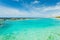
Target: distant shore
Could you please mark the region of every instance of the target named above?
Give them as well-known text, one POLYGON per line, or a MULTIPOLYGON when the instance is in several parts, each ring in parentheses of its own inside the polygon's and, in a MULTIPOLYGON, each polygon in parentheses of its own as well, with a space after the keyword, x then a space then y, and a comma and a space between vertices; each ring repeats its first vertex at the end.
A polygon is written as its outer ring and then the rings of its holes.
MULTIPOLYGON (((33 17, 29 17, 23 18, 25 17, 16 18, 10 17, 12 18, 0 17, 0 21, 3 20, 1 21, 10 20, 25 20, 36 19, 40 19, 40 17, 36 17, 32 18, 33 17)), ((54 17, 54 19, 57 18, 55 19, 60 19, 60 16, 56 16, 58 17, 54 17)))
POLYGON ((11 20, 27 20, 34 19, 38 19, 36 18, 0 18, 0 21, 11 20))

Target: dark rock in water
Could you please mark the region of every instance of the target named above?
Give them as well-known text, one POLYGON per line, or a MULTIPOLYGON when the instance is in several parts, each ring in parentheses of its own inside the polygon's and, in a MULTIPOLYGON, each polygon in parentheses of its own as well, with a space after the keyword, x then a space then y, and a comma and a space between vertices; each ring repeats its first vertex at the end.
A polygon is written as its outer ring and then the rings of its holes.
POLYGON ((0 27, 3 27, 4 25, 5 24, 0 24, 0 27))
POLYGON ((0 27, 3 27, 5 22, 5 21, 0 19, 0 27))

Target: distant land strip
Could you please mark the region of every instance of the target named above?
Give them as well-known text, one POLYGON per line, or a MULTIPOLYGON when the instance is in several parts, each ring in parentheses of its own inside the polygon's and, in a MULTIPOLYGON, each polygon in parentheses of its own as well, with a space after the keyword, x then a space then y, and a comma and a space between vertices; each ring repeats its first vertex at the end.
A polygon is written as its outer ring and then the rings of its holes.
POLYGON ((0 17, 0 20, 19 20, 17 19, 21 20, 30 19, 36 19, 40 17, 0 17))

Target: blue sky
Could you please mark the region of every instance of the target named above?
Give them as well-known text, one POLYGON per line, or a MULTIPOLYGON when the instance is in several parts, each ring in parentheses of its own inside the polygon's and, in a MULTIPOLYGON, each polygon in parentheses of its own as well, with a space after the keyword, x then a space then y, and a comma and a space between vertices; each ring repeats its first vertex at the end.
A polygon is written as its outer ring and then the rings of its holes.
POLYGON ((51 17, 60 16, 60 0, 0 0, 0 17, 51 17))

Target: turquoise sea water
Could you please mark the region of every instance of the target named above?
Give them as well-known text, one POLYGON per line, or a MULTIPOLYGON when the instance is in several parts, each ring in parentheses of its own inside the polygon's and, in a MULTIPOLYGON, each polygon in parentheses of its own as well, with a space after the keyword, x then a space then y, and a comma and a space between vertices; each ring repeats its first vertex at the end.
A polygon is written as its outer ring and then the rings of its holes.
POLYGON ((8 20, 4 21, 4 23, 2 27, 0 27, 0 39, 3 40, 59 40, 60 36, 60 20, 51 18, 41 18, 39 19, 24 20, 8 20))

